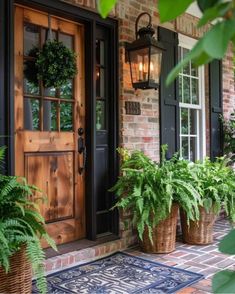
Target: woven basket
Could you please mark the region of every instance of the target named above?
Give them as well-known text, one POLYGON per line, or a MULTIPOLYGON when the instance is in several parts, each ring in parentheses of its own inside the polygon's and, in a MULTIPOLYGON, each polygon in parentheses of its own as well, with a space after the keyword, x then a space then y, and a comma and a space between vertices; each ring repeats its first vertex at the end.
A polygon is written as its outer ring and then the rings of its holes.
POLYGON ((26 256, 26 246, 22 246, 20 250, 13 255, 10 259, 10 271, 6 274, 3 268, 1 266, 0 269, 0 293, 3 294, 31 294, 32 290, 32 270, 31 265, 26 256))
POLYGON ((169 216, 169 217, 162 221, 154 228, 153 229, 153 245, 151 242, 148 236, 148 229, 146 228, 143 235, 143 241, 140 241, 140 245, 143 251, 149 253, 167 253, 171 252, 175 250, 176 232, 177 222, 178 212, 178 208, 179 208, 177 204, 173 204, 171 212, 169 216))
POLYGON ((180 211, 181 219, 181 224, 183 239, 184 242, 189 244, 198 245, 204 245, 213 243, 213 226, 215 222, 216 218, 216 214, 212 211, 214 210, 212 208, 211 211, 207 213, 205 209, 202 207, 200 207, 200 218, 198 222, 190 221, 188 226, 187 221, 186 214, 182 210, 180 211))

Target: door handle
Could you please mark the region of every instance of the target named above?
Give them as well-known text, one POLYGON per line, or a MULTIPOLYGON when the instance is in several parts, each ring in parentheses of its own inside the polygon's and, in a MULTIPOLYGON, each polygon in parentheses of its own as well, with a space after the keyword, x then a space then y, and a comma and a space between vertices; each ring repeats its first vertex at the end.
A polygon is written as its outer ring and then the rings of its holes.
POLYGON ((87 155, 86 151, 86 147, 85 145, 82 152, 83 154, 83 166, 79 167, 79 174, 82 175, 85 170, 86 160, 87 155))
POLYGON ((85 139, 81 136, 85 133, 84 132, 83 128, 79 128, 78 131, 79 138, 78 139, 78 152, 79 154, 83 154, 83 165, 80 167, 79 167, 78 171, 80 175, 83 174, 84 170, 85 170, 86 160, 87 153, 86 152, 86 148, 84 140, 85 139))

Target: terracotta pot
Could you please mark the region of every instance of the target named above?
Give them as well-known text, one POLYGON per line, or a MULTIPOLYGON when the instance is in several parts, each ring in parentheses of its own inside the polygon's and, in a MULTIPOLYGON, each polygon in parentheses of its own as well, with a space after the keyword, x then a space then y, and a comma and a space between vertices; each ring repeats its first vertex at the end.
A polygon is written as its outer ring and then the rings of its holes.
POLYGON ((213 209, 207 213, 205 209, 206 208, 200 207, 200 218, 198 222, 191 221, 187 225, 187 220, 185 212, 182 210, 180 211, 181 221, 182 234, 183 238, 183 242, 194 245, 204 245, 213 243, 213 227, 216 219, 216 215, 213 211, 213 209))
POLYGON ((179 206, 177 204, 173 204, 172 207, 170 215, 164 220, 159 223, 154 229, 153 227, 153 245, 151 242, 148 235, 148 229, 146 228, 143 235, 143 241, 140 241, 140 245, 143 251, 147 253, 169 253, 175 250, 176 232, 177 223, 178 211, 179 206))
POLYGON ((20 250, 15 253, 10 259, 10 271, 6 274, 3 268, 1 266, 0 269, 0 293, 9 294, 31 294, 32 290, 32 271, 31 264, 28 260, 26 254, 26 246, 22 246, 20 250))

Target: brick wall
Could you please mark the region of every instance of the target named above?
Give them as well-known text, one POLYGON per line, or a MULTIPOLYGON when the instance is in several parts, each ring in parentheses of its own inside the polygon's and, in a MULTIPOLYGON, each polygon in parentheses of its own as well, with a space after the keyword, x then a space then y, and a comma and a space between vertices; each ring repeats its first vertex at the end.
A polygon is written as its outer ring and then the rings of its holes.
MULTIPOLYGON (((141 149, 154 160, 159 160, 159 95, 158 91, 152 90, 134 90, 131 84, 129 66, 125 61, 125 51, 124 42, 132 42, 135 38, 135 22, 138 15, 142 12, 149 12, 152 16, 153 25, 155 30, 159 24, 159 15, 157 11, 157 0, 118 0, 118 3, 110 16, 119 19, 119 71, 120 115, 120 139, 121 145, 129 149, 141 149), (141 116, 126 115, 124 107, 126 101, 136 101, 140 102, 141 108, 141 116)), ((232 57, 232 49, 230 47, 223 63, 223 79, 224 110, 226 117, 233 110, 235 102, 234 79, 232 57)), ((198 39, 204 34, 208 27, 196 29, 197 18, 188 14, 184 14, 174 21, 164 24, 165 27, 190 37, 198 39)), ((130 225, 130 215, 121 215, 121 222, 120 227, 122 236, 131 240, 132 232, 130 225)), ((206 66, 205 74, 206 98, 207 152, 209 156, 209 115, 208 82, 208 70, 206 66)), ((66 2, 96 11, 96 0, 67 0, 66 2)), ((144 20, 140 25, 145 25, 144 20)))

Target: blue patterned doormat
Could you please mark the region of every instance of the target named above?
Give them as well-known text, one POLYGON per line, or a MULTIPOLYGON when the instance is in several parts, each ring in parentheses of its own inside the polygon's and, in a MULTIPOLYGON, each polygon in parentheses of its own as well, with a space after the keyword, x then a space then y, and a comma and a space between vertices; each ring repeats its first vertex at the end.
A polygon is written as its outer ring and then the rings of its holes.
MULTIPOLYGON (((48 293, 51 294, 73 293, 80 294, 85 293, 94 294, 98 293, 121 294, 139 293, 137 294, 152 293, 158 294, 169 293, 173 293, 202 279, 203 275, 177 268, 168 266, 162 264, 126 254, 127 253, 118 252, 114 254, 85 264, 72 267, 47 276, 48 286, 48 293)), ((33 293, 37 293, 35 286, 33 284, 33 293)))

